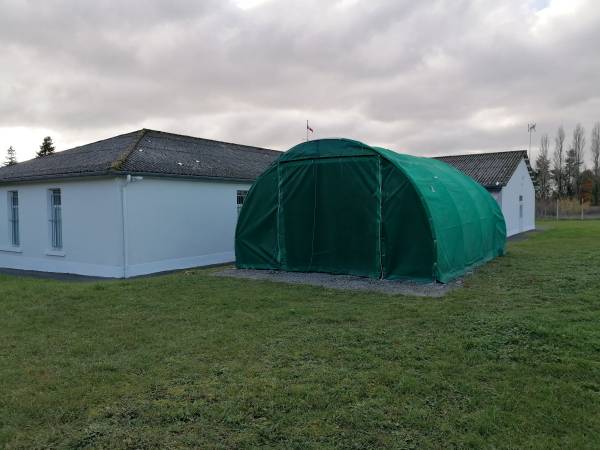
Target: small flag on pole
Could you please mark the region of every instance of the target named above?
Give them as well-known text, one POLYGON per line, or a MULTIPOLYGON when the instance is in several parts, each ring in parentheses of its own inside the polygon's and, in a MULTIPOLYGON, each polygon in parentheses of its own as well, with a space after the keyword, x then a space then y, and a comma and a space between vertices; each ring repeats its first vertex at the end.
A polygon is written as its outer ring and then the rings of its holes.
POLYGON ((308 136, 309 130, 312 133, 314 133, 313 127, 312 129, 309 125, 308 119, 306 122, 306 139, 307 143, 309 139, 309 134, 308 136))

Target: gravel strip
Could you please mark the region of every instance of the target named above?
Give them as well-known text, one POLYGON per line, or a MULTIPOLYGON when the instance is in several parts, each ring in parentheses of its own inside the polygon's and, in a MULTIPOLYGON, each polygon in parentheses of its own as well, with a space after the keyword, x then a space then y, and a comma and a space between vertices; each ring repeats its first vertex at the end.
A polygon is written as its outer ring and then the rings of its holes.
POLYGON ((93 282, 110 280, 114 280, 114 278, 108 278, 89 276, 70 274, 47 272, 43 272, 27 270, 3 268, 0 268, 0 274, 5 275, 34 278, 47 280, 51 280, 73 282, 93 282))
POLYGON ((303 284, 342 290, 371 291, 394 295, 398 294, 425 297, 442 297, 453 289, 462 285, 462 278, 448 284, 436 283, 419 283, 408 281, 382 280, 346 275, 337 275, 322 273, 289 272, 268 270, 253 270, 229 268, 214 273, 215 276, 219 276, 260 280, 292 284, 303 284))

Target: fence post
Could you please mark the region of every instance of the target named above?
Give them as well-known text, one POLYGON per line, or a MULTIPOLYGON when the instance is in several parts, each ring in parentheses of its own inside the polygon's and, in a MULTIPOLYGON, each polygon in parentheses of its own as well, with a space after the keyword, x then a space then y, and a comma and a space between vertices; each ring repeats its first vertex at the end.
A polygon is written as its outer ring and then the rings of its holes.
POLYGON ((558 220, 559 216, 559 200, 557 196, 556 203, 556 220, 558 220))

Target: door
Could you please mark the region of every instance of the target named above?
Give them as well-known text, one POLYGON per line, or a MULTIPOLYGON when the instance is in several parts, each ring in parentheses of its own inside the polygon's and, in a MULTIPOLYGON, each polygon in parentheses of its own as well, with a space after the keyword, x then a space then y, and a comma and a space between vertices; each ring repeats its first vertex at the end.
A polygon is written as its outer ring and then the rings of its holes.
POLYGON ((523 202, 523 195, 519 195, 519 209, 518 213, 519 221, 519 233, 520 233, 524 231, 523 222, 523 212, 524 207, 523 202))
POLYGON ((279 234, 282 266, 284 270, 337 273, 379 277, 381 272, 380 243, 380 203, 381 195, 379 169, 379 158, 375 156, 328 158, 288 162, 280 164, 280 183, 279 234))

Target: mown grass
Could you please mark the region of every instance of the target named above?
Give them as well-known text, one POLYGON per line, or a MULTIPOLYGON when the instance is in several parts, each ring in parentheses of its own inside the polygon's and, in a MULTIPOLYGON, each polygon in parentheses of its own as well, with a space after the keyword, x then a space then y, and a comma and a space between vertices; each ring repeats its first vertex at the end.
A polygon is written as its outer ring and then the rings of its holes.
POLYGON ((600 440, 600 221, 543 223, 547 230, 510 244, 508 255, 488 264, 466 279, 464 287, 439 300, 349 292, 213 277, 208 269, 128 281, 73 283, 0 276, 0 448, 240 448, 257 447, 310 448, 597 448, 600 440))

